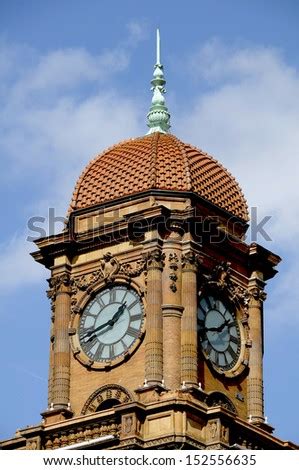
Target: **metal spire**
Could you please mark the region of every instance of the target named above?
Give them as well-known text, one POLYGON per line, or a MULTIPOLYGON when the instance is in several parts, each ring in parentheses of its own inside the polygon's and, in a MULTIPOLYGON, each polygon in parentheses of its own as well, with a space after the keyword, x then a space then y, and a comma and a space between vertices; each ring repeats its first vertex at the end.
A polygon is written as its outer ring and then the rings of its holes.
POLYGON ((153 94, 151 107, 147 117, 149 130, 147 134, 150 134, 155 132, 168 133, 170 126, 170 115, 167 108, 165 104, 165 100, 164 96, 165 90, 164 86, 166 82, 164 77, 163 66, 160 62, 160 33, 158 28, 157 30, 156 58, 156 63, 154 67, 153 79, 151 81, 153 94))

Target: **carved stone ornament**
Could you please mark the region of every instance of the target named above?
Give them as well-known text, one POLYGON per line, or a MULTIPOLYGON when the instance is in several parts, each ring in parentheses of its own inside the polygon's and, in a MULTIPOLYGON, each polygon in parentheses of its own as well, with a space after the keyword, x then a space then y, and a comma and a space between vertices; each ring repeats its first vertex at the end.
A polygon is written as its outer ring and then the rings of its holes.
POLYGON ((226 295, 233 303, 238 304, 243 306, 246 312, 248 305, 248 294, 247 289, 233 281, 231 277, 231 262, 224 261, 219 264, 215 266, 211 273, 211 274, 202 276, 201 284, 203 289, 207 289, 215 290, 226 295))
POLYGON ((139 276, 146 268, 146 260, 142 259, 134 262, 120 264, 119 261, 108 252, 103 257, 100 262, 100 266, 97 270, 90 273, 74 277, 71 280, 71 286, 72 298, 71 302, 72 313, 76 312, 76 307, 78 300, 77 294, 81 291, 87 291, 92 288, 93 285, 99 281, 103 281, 110 282, 117 274, 121 274, 131 278, 139 276))
POLYGON ((146 262, 147 268, 148 269, 158 269, 162 270, 164 266, 165 254, 160 251, 159 249, 156 249, 151 251, 144 254, 144 258, 146 262))
POLYGON ((108 419, 103 419, 99 421, 84 425, 84 427, 80 426, 75 426, 54 433, 50 433, 45 436, 45 441, 44 450, 53 450, 78 443, 95 439, 107 435, 113 435, 117 438, 120 434, 121 425, 113 416, 108 419))
POLYGON ((214 421, 209 421, 207 425, 207 441, 214 440, 218 437, 219 431, 219 421, 217 420, 212 420, 214 421))
POLYGON ((26 450, 39 450, 41 447, 41 441, 40 437, 35 437, 37 438, 32 438, 27 440, 26 443, 26 450))
POLYGON ((179 259, 176 253, 170 253, 168 257, 170 271, 169 278, 171 282, 169 286, 171 291, 175 293, 177 291, 177 287, 176 282, 178 278, 177 274, 176 273, 178 269, 179 265, 179 259))
POLYGON ((122 438, 126 438, 130 435, 134 435, 137 431, 137 422, 136 417, 134 413, 131 413, 126 415, 122 415, 121 426, 121 436, 122 438))
POLYGON ((118 273, 120 268, 120 264, 116 258, 114 258, 108 251, 103 257, 100 263, 99 268, 95 271, 87 274, 72 278, 71 285, 72 283, 72 293, 76 294, 78 290, 86 290, 96 282, 100 280, 107 280, 113 278, 114 275, 118 273))
POLYGON ((249 287, 246 292, 248 299, 249 302, 250 298, 253 298, 262 302, 266 300, 267 295, 264 291, 263 289, 258 286, 252 286, 254 287, 249 287))
POLYGON ((198 268, 200 263, 200 257, 192 251, 188 251, 182 255, 182 267, 183 271, 197 271, 198 268))
POLYGON ((84 405, 82 409, 82 414, 86 414, 95 412, 104 401, 112 399, 119 401, 119 403, 127 403, 132 401, 132 397, 130 393, 123 387, 119 385, 115 384, 108 384, 101 387, 94 392, 88 399, 84 405))
POLYGON ((121 274, 123 274, 129 277, 137 277, 143 272, 146 270, 146 261, 144 258, 139 260, 132 263, 125 263, 121 264, 119 272, 121 274))

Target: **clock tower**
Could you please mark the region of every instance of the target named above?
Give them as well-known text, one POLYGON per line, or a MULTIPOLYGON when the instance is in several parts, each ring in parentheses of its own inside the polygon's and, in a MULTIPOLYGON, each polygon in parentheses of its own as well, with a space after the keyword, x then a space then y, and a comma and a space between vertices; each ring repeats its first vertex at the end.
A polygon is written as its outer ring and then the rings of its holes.
POLYGON ((62 233, 35 241, 38 249, 32 256, 51 271, 48 294, 51 304, 48 404, 38 425, 19 430, 14 437, 1 443, 1 449, 95 449, 296 449, 296 445, 276 438, 264 415, 263 374, 263 320, 266 284, 275 274, 281 258, 255 243, 247 244, 244 237, 249 224, 247 205, 238 183, 226 169, 210 155, 170 134, 170 116, 164 100, 165 77, 160 58, 160 42, 158 34, 156 63, 152 81, 153 96, 148 118, 149 131, 146 135, 119 143, 103 152, 89 163, 77 181, 69 208, 67 224, 62 233))

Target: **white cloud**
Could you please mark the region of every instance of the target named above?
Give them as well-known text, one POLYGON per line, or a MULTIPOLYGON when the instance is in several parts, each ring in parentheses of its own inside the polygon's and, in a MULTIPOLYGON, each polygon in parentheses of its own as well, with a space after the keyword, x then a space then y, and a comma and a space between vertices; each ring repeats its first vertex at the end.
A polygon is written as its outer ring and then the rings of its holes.
POLYGON ((272 239, 270 243, 258 237, 258 242, 274 252, 284 251, 286 259, 282 261, 283 266, 276 280, 271 282, 276 286, 267 303, 267 309, 270 304, 274 322, 272 326, 294 322, 298 318, 297 309, 299 295, 294 288, 299 267, 299 255, 296 247, 299 234, 299 209, 298 205, 299 195, 298 177, 299 173, 299 160, 298 156, 299 140, 298 126, 299 118, 299 72, 287 64, 279 51, 262 47, 227 48, 215 40, 203 46, 190 60, 190 71, 197 80, 207 80, 209 89, 200 96, 195 97, 192 109, 183 110, 181 119, 178 123, 179 135, 214 155, 229 169, 239 182, 251 207, 257 207, 259 221, 266 215, 272 215, 271 220, 264 227, 272 239), (289 294, 292 285, 292 295, 289 294))
POLYGON ((286 64, 278 51, 264 48, 246 48, 239 50, 226 48, 215 41, 206 45, 191 60, 192 71, 194 75, 199 74, 210 83, 211 89, 200 97, 195 98, 193 109, 183 116, 179 123, 180 133, 188 140, 199 145, 216 156, 238 179, 250 205, 258 207, 260 215, 268 214, 273 216, 271 223, 271 234, 277 243, 299 234, 299 226, 297 222, 299 211, 297 203, 299 192, 298 186, 299 162, 298 156, 299 138, 298 128, 299 116, 299 75, 297 71, 286 64))
MULTIPOLYGON (((0 288, 7 290, 10 286, 15 289, 24 282, 32 283, 43 277, 43 272, 27 253, 35 249, 34 245, 26 243, 26 216, 47 216, 49 207, 54 207, 56 215, 65 215, 76 180, 87 163, 95 154, 118 141, 141 133, 142 129, 137 104, 132 100, 122 95, 113 84, 117 77, 128 65, 131 53, 133 36, 135 46, 143 37, 137 23, 130 25, 128 39, 112 50, 106 50, 98 55, 93 55, 83 49, 62 49, 40 55, 24 46, 0 44, 0 72, 2 79, 0 91, 0 150, 4 171, 0 173, 0 181, 4 184, 16 188, 14 194, 7 199, 8 209, 11 203, 11 214, 15 203, 13 197, 21 204, 25 193, 23 228, 21 236, 11 236, 10 240, 3 243, 0 253, 0 264, 9 266, 8 271, 3 274, 0 288)), ((15 221, 15 230, 20 231, 20 220, 15 221)))

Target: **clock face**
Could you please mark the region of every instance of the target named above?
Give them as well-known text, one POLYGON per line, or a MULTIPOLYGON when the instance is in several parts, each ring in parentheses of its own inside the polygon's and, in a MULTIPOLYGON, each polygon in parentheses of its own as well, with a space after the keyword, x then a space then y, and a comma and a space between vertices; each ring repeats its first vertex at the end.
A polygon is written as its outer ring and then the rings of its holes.
POLYGON ((210 295, 201 298, 199 303, 198 312, 198 329, 202 350, 205 356, 210 362, 214 368, 223 371, 232 369, 237 362, 240 355, 241 345, 240 329, 235 317, 231 310, 220 300, 210 295))
POLYGON ((136 291, 123 285, 117 285, 100 291, 95 297, 85 308, 81 317, 79 327, 79 341, 82 349, 89 359, 95 362, 108 362, 125 354, 140 335, 143 322, 143 306, 139 296, 136 291))

